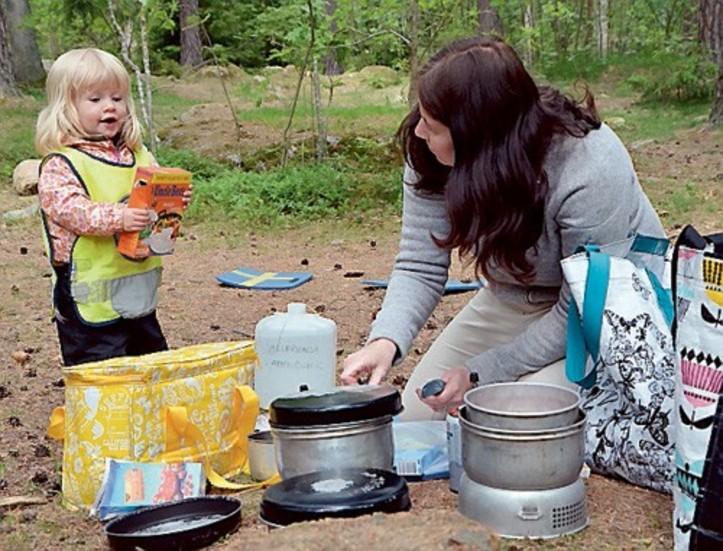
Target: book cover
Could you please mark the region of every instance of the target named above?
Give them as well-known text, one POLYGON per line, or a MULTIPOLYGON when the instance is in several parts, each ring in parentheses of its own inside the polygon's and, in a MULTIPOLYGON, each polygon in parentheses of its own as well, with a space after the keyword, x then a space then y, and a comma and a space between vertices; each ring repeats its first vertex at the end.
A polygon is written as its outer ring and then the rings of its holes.
POLYGON ((91 509, 91 515, 97 517, 101 520, 106 520, 118 515, 127 513, 141 507, 204 495, 206 482, 202 464, 191 462, 165 463, 147 463, 110 459, 106 459, 106 468, 103 480, 95 501, 91 509))
POLYGON ((137 167, 133 185, 128 200, 128 206, 134 208, 147 208, 151 215, 151 222, 144 230, 137 232, 122 232, 117 241, 117 251, 130 259, 141 259, 153 255, 164 255, 173 253, 176 239, 179 233, 184 210, 183 195, 189 188, 191 180, 191 173, 183 169, 166 167, 137 167))

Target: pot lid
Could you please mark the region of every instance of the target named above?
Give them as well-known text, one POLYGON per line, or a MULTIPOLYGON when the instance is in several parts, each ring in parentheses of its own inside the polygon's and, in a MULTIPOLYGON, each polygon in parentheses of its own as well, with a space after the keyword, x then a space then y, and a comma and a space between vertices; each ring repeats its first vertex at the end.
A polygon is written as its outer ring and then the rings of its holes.
POLYGON ((329 391, 306 391, 275 399, 269 406, 269 420, 271 426, 299 426, 322 425, 361 421, 389 415, 395 415, 402 411, 401 396, 394 387, 387 385, 360 385, 337 387, 329 391))
POLYGON ((269 524, 282 526, 294 523, 325 518, 343 518, 354 517, 377 512, 391 513, 409 510, 411 503, 406 480, 390 471, 375 469, 348 468, 344 469, 309 473, 286 479, 268 488, 264 493, 260 508, 260 519, 269 524))
POLYGON ((143 508, 110 521, 104 528, 110 547, 115 550, 153 549, 155 551, 170 551, 180 549, 195 549, 207 546, 236 529, 241 521, 241 500, 224 496, 200 496, 143 508))

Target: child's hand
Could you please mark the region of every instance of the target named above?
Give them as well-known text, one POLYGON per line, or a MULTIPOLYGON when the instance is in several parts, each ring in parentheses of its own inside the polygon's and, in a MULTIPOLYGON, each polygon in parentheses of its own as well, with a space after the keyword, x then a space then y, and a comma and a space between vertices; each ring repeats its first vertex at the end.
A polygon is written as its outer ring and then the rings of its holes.
POLYGON ((124 208, 122 219, 123 227, 123 231, 128 232, 133 232, 142 230, 151 223, 151 218, 148 209, 132 208, 124 208))
POLYGON ((190 183, 188 189, 184 192, 183 199, 183 203, 184 209, 188 207, 191 201, 193 193, 193 185, 191 184, 190 183))

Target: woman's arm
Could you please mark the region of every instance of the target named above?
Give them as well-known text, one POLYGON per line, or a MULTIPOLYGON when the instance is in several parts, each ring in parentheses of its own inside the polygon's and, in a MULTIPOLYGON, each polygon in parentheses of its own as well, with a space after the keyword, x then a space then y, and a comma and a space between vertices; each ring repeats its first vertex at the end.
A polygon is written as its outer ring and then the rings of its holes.
POLYGON ((416 181, 416 174, 407 166, 404 175, 404 201, 400 247, 381 309, 373 323, 368 342, 383 338, 389 339, 397 345, 397 352, 395 361, 399 361, 407 352, 417 334, 431 314, 442 296, 450 264, 450 251, 439 249, 432 239, 432 235, 443 237, 450 231, 443 196, 432 197, 420 196, 407 183, 416 181))

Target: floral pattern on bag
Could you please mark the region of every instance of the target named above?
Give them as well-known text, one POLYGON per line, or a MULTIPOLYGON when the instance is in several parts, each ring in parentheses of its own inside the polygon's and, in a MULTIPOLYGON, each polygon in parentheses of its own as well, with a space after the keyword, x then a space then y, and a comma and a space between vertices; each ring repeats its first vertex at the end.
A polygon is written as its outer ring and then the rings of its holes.
MULTIPOLYGON (((601 321, 598 358, 587 357, 584 376, 577 380, 581 385, 581 405, 587 416, 586 441, 586 462, 594 472, 624 479, 634 484, 671 494, 674 475, 674 435, 675 351, 668 318, 658 301, 667 300, 668 314, 672 314, 669 291, 659 280, 665 281, 665 241, 648 238, 648 243, 658 241, 661 246, 653 248, 654 252, 634 251, 635 263, 627 258, 594 252, 609 259, 609 274, 601 321), (660 268, 656 278, 648 269, 655 264, 660 268), (591 387, 586 381, 595 372, 595 382, 591 387), (646 256, 655 257, 646 262, 646 256)), ((587 251, 562 260, 562 266, 576 309, 584 313, 586 291, 603 292, 588 282, 590 263, 587 251)), ((582 328, 585 333, 589 336, 590 328, 582 328)))
MULTIPOLYGON (((723 386, 723 324, 720 320, 723 312, 723 234, 702 237, 692 226, 687 226, 681 233, 676 244, 674 259, 676 268, 674 289, 676 313, 676 325, 675 334, 678 365, 676 372, 676 459, 677 475, 673 493, 674 503, 674 528, 675 550, 681 551, 697 547, 701 528, 707 532, 710 527, 702 526, 701 519, 708 518, 702 514, 707 506, 704 497, 712 495, 706 488, 706 465, 713 466, 713 435, 723 386)), ((720 540, 722 531, 720 527, 713 535, 720 540)), ((719 512, 713 509, 713 514, 719 518, 719 512)))
POLYGON ((234 398, 239 388, 252 383, 257 360, 252 340, 201 344, 135 357, 122 357, 64 368, 65 403, 60 437, 64 439, 62 470, 63 505, 71 509, 88 509, 95 499, 105 472, 107 458, 144 462, 209 461, 209 466, 222 475, 230 475, 247 468, 246 434, 242 434, 240 418, 252 410, 233 411, 238 402, 234 398), (199 428, 206 441, 200 444, 188 434, 176 439, 168 436, 169 419, 167 411, 172 406, 186 413, 188 422, 199 428))
MULTIPOLYGON (((606 309, 603 323, 613 337, 608 348, 602 349, 599 363, 596 367, 598 374, 598 384, 590 390, 582 389, 582 406, 588 415, 588 425, 586 437, 587 462, 594 471, 621 477, 629 481, 663 492, 670 492, 673 475, 672 464, 673 442, 670 435, 673 400, 675 364, 672 340, 669 331, 661 331, 648 314, 640 314, 631 318, 626 318, 606 309)), ((651 293, 646 289, 641 298, 651 293)))

